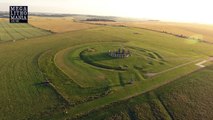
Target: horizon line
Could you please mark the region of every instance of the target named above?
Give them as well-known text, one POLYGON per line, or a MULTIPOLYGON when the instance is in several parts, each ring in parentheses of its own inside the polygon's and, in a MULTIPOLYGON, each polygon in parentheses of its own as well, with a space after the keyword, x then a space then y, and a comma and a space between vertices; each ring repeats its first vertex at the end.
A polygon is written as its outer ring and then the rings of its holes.
MULTIPOLYGON (((93 16, 108 17, 123 18, 131 19, 135 19, 136 22, 136 20, 141 21, 153 21, 164 22, 179 23, 198 24, 209 25, 213 25, 213 23, 205 23, 199 22, 185 21, 169 20, 157 19, 147 18, 131 17, 125 16, 121 16, 105 15, 90 14, 74 13, 70 13, 54 12, 47 12, 35 11, 37 12, 33 11, 35 12, 29 12, 29 14, 37 14, 35 13, 42 14, 48 14, 55 15, 53 14, 57 15, 76 15, 89 16, 93 16)), ((0 10, 0 12, 10 13, 8 12, 10 11, 4 11, 0 10)), ((28 16, 32 16, 34 15, 30 15, 28 16)), ((63 16, 65 17, 67 16, 63 16)))

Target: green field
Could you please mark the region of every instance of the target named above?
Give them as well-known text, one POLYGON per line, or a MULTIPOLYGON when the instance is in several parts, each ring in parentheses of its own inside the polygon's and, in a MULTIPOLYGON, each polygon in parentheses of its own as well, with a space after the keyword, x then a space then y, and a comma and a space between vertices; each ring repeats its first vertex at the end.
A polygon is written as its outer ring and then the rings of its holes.
POLYGON ((86 120, 102 119, 113 120, 113 119, 120 120, 130 120, 134 119, 138 120, 157 119, 155 120, 162 119, 189 120, 200 119, 211 120, 213 116, 211 112, 213 105, 212 98, 213 100, 213 95, 211 94, 213 85, 213 66, 208 66, 210 67, 205 68, 183 77, 178 79, 170 84, 164 86, 152 91, 148 92, 145 94, 123 101, 119 103, 116 103, 94 111, 89 114, 82 117, 79 119, 86 120))
MULTIPOLYGON (((172 108, 178 104, 173 104, 173 96, 169 96, 169 85, 165 87, 161 87, 171 82, 172 87, 176 82, 172 82, 177 79, 182 79, 176 81, 184 81, 182 77, 200 69, 195 64, 204 60, 208 60, 213 54, 213 48, 211 44, 180 38, 170 35, 136 28, 126 27, 111 27, 103 26, 95 28, 50 35, 36 38, 29 38, 29 40, 22 40, 15 42, 6 42, 0 44, 0 97, 0 119, 64 119, 81 118, 87 119, 84 115, 96 109, 103 111, 107 107, 108 112, 97 113, 100 115, 95 116, 96 112, 88 114, 88 119, 96 119, 110 117, 120 117, 129 118, 129 116, 140 111, 147 111, 147 114, 140 112, 137 116, 153 118, 168 118, 179 115, 179 111, 172 108), (119 49, 117 48, 125 48, 130 50, 132 54, 129 58, 113 58, 107 54, 109 50, 119 49), (131 105, 135 103, 135 107, 123 107, 122 103, 131 105), (173 116, 167 114, 168 110, 174 111, 173 116), (110 105, 116 105, 115 109, 111 108, 110 105), (132 99, 128 99, 138 95, 142 95, 132 99), (124 108, 126 109, 122 112, 117 112, 124 108), (162 104, 166 101, 171 101, 166 104, 162 104), (124 101, 127 99, 133 103, 124 101)), ((6 26, 5 23, 1 23, 5 30, 10 28, 10 24, 6 26)), ((180 86, 185 85, 184 82, 177 82, 180 86)), ((4 34, 10 35, 5 32, 4 34)), ((14 34, 18 34, 16 31, 14 34)))
POLYGON ((28 39, 33 37, 37 37, 46 35, 50 35, 51 33, 51 32, 37 28, 30 26, 32 25, 26 24, 11 24, 7 22, 0 22, 0 42, 11 41, 11 40, 13 41, 23 39, 27 40, 28 39))

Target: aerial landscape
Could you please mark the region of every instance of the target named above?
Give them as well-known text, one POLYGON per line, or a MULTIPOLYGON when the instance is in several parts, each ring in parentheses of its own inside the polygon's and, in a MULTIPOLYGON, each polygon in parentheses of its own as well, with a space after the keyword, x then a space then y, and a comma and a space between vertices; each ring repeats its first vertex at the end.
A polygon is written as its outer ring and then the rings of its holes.
MULTIPOLYGON (((0 120, 107 120, 212 120, 213 118, 213 50, 213 23, 194 21, 176 21, 153 18, 143 18, 132 16, 120 16, 116 14, 108 15, 109 14, 77 13, 60 11, 57 13, 51 10, 43 12, 35 10, 37 4, 47 5, 39 1, 34 3, 26 2, 29 9, 28 23, 11 23, 9 19, 9 6, 20 3, 25 5, 25 0, 10 2, 3 1, 0 6, 4 6, 0 10, 0 116, 0 120)), ((61 2, 58 0, 53 4, 57 5, 61 2)))

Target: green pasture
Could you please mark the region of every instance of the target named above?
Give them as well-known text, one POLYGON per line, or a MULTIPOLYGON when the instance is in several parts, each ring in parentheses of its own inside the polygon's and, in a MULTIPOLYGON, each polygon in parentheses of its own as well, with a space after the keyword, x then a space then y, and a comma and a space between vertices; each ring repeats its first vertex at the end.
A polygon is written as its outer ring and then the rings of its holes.
POLYGON ((112 104, 98 109, 91 112, 77 119, 86 120, 102 119, 111 120, 115 119, 118 120, 130 120, 134 119, 143 120, 151 119, 155 120, 162 119, 168 120, 191 119, 200 119, 211 120, 213 116, 211 112, 210 112, 212 108, 213 104, 212 99, 213 99, 213 95, 211 94, 213 85, 213 67, 212 65, 208 67, 197 71, 180 78, 166 85, 159 88, 133 98, 125 100, 121 102, 112 104))
MULTIPOLYGON (((30 40, 22 40, 14 42, 6 42, 0 44, 0 107, 0 119, 56 119, 73 118, 86 113, 92 110, 101 108, 112 103, 117 102, 148 92, 179 78, 199 69, 195 64, 213 55, 213 49, 211 44, 202 43, 188 44, 187 40, 164 34, 140 29, 124 27, 99 27, 99 28, 56 34, 35 38, 27 38, 30 40), (101 61, 95 61, 101 57, 105 58, 109 56, 96 56, 96 55, 114 47, 110 45, 123 45, 129 47, 133 52, 133 56, 126 59, 112 59, 101 61), (123 65, 128 65, 130 69, 123 71, 102 68, 86 63, 84 59, 88 59, 98 64, 102 64, 113 67, 123 65), (79 54, 85 50, 93 47, 97 49, 97 53, 87 53, 83 54, 83 60, 79 54), (148 77, 144 73, 159 73, 156 76, 148 77), (136 80, 131 84, 126 84, 132 76, 136 80), (175 67, 177 68, 161 73, 160 72, 175 67), (154 64, 149 64, 150 60, 154 64), (183 64, 183 66, 177 67, 183 64), (138 34, 133 34, 137 32, 138 34)), ((11 25, 16 28, 12 30, 10 25, 1 22, 1 26, 5 26, 1 30, 6 32, 1 32, 0 35, 9 36, 8 39, 16 36, 20 38, 26 35, 17 32, 19 28, 29 27, 29 25, 11 25)), ((142 107, 149 108, 149 104, 143 104, 142 107)), ((121 115, 126 116, 128 112, 124 111, 121 115)), ((159 106, 160 111, 164 111, 161 104, 159 106)), ((159 104, 157 100, 152 104, 159 104)), ((32 32, 26 32, 30 36, 32 32)), ((149 110, 147 114, 152 114, 149 110)))

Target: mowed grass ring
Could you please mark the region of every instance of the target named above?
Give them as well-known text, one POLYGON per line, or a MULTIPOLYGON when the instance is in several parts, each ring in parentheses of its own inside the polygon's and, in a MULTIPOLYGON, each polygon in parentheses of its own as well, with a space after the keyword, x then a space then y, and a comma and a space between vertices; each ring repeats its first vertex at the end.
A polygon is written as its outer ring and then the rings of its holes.
POLYGON ((64 72, 68 76, 72 79, 78 84, 83 87, 87 87, 114 86, 118 86, 128 84, 132 81, 142 81, 146 79, 145 74, 159 71, 168 67, 166 63, 160 55, 155 52, 141 48, 133 46, 122 45, 121 43, 112 42, 110 43, 96 43, 88 45, 82 45, 74 47, 64 49, 58 52, 55 56, 55 62, 56 66, 64 72), (117 57, 110 55, 110 51, 118 52, 120 49, 120 58, 117 53, 117 57), (131 53, 127 57, 121 56, 125 50, 131 53))

